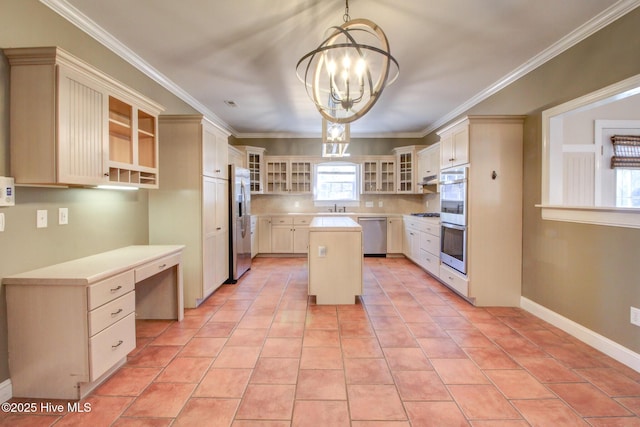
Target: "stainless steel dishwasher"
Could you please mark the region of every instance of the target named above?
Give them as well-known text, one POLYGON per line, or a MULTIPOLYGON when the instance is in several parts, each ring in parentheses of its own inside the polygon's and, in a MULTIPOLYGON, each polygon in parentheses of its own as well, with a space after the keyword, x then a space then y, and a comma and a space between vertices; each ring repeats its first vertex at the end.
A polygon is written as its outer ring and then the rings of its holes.
POLYGON ((387 217, 358 217, 358 223, 362 226, 363 244, 363 251, 365 256, 386 256, 387 246, 387 217))

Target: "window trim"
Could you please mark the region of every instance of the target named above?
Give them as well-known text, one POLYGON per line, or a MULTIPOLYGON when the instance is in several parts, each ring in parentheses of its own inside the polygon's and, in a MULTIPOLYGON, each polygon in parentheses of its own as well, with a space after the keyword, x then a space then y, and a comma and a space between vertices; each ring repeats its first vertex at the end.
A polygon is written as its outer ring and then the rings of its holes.
POLYGON ((331 206, 337 203, 344 206, 359 206, 360 196, 360 166, 357 162, 333 160, 335 161, 330 161, 314 163, 313 170, 313 179, 314 183, 313 188, 313 201, 315 206, 331 206), (351 165, 355 167, 355 187, 354 198, 349 200, 318 200, 317 197, 318 192, 317 187, 319 180, 317 179, 318 173, 318 168, 324 165, 351 165))
POLYGON ((631 96, 640 94, 640 74, 639 74, 583 96, 543 111, 542 116, 542 154, 541 177, 541 203, 534 206, 541 208, 542 219, 560 221, 632 228, 640 228, 640 209, 597 206, 573 206, 557 203, 563 199, 557 193, 563 191, 561 186, 556 185, 563 182, 561 177, 552 177, 553 172, 560 169, 554 167, 558 161, 562 161, 562 143, 552 143, 553 134, 562 130, 562 119, 564 115, 582 111, 611 103, 631 96))

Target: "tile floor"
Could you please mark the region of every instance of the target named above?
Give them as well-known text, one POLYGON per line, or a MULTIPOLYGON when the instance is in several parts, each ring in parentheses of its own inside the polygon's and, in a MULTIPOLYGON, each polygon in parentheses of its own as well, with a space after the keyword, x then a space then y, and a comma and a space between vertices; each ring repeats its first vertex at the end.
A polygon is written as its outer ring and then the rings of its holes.
POLYGON ((82 402, 90 404, 91 412, 61 414, 43 413, 34 415, 0 414, 1 426, 270 426, 392 427, 415 426, 640 426, 640 374, 618 363, 541 320, 517 308, 474 308, 405 259, 365 258, 365 292, 361 303, 351 306, 318 306, 308 301, 305 258, 257 258, 251 271, 236 285, 224 285, 198 308, 186 311, 184 322, 142 321, 137 324, 138 344, 126 365, 82 402))

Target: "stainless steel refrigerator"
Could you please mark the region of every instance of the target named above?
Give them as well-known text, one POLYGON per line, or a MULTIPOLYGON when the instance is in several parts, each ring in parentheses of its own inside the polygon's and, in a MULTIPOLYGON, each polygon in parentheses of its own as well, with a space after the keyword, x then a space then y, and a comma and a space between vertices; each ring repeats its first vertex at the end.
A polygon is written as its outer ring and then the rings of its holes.
POLYGON ((241 168, 229 164, 229 177, 230 181, 229 192, 229 218, 230 254, 229 258, 230 262, 229 278, 228 283, 235 283, 251 266, 250 202, 249 169, 241 168))

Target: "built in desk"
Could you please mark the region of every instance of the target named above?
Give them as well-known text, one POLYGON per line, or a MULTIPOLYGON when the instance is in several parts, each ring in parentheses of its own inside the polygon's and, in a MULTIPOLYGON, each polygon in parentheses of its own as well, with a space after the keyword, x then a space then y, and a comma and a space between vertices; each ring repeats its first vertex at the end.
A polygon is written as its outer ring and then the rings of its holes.
POLYGON ((2 281, 6 291, 8 327, 9 366, 13 397, 72 399, 82 398, 126 362, 127 354, 136 347, 135 319, 183 319, 182 245, 146 245, 126 247, 6 277, 2 281))

